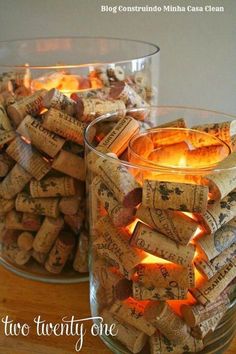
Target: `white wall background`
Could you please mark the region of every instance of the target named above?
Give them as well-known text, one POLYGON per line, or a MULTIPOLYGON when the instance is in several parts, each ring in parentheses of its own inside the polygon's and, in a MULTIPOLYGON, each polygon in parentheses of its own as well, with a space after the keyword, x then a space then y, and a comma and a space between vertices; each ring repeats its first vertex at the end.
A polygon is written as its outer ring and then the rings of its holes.
POLYGON ((25 0, 0 0, 0 40, 20 38, 58 36, 62 35, 109 36, 144 40, 158 44, 161 49, 161 71, 160 104, 183 105, 207 108, 236 114, 236 0, 144 0, 25 0), (100 5, 147 5, 192 5, 199 6, 208 4, 225 7, 224 13, 132 13, 114 14, 100 12, 100 5))

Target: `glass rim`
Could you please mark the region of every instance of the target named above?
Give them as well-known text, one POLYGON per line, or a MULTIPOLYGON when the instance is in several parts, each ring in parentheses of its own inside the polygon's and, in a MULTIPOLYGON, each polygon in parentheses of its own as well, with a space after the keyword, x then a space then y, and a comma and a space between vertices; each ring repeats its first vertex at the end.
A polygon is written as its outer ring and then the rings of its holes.
POLYGON ((97 40, 118 41, 122 41, 127 43, 129 42, 148 45, 154 49, 151 53, 137 57, 132 58, 123 60, 113 61, 91 62, 82 64, 48 65, 50 66, 40 65, 32 65, 28 64, 20 65, 14 65, 4 64, 0 63, 0 67, 6 68, 25 69, 26 67, 34 70, 41 69, 39 70, 56 69, 65 69, 78 68, 82 68, 90 66, 108 65, 115 64, 121 64, 151 57, 160 52, 160 47, 157 45, 151 42, 134 39, 128 39, 116 37, 96 36, 59 36, 53 37, 39 37, 20 39, 15 39, 0 41, 0 49, 2 45, 14 44, 18 44, 26 42, 33 42, 39 40, 64 40, 68 39, 77 40, 81 39, 84 40, 88 39, 89 40, 97 40))
MULTIPOLYGON (((147 166, 123 160, 118 159, 103 152, 99 151, 96 147, 92 146, 89 140, 89 135, 90 129, 100 122, 103 121, 107 121, 111 118, 115 117, 119 114, 119 110, 118 112, 111 112, 98 117, 91 122, 86 128, 84 134, 85 145, 92 151, 96 154, 103 158, 107 159, 114 163, 120 163, 126 167, 135 169, 144 170, 155 173, 162 172, 177 173, 181 174, 192 173, 200 175, 204 172, 217 173, 224 171, 231 171, 236 169, 236 166, 228 168, 217 168, 217 165, 212 165, 207 168, 189 168, 162 166, 151 164, 147 166)), ((169 109, 167 108, 176 109, 183 109, 188 110, 205 112, 217 114, 227 117, 236 119, 236 116, 217 111, 209 110, 202 108, 198 108, 183 106, 151 106, 145 109, 143 108, 139 108, 127 109, 126 114, 130 112, 142 112, 148 110, 169 109)), ((162 128, 159 129, 175 129, 183 130, 184 128, 174 128, 176 127, 162 128)), ((218 138, 221 142, 231 150, 227 143, 218 138)), ((141 134, 148 132, 148 130, 154 129, 156 127, 145 130, 145 132, 141 132, 141 134)), ((186 128, 188 130, 192 130, 195 132, 200 132, 190 128, 186 128)), ((131 139, 131 140, 137 136, 136 133, 131 139)))

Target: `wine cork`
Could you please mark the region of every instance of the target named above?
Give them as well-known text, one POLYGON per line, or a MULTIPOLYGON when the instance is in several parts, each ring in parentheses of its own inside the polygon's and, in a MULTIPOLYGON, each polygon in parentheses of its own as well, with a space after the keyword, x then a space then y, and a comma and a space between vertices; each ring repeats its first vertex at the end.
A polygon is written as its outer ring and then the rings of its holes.
POLYGON ((74 247, 75 243, 75 238, 72 234, 64 232, 60 234, 51 250, 47 260, 45 264, 45 267, 48 272, 55 274, 60 274, 64 267, 74 247))
POLYGON ((154 326, 167 338, 174 343, 179 345, 185 343, 186 339, 189 334, 189 329, 185 322, 178 316, 166 302, 150 302, 146 307, 144 312, 144 316, 146 320, 154 326))
POLYGON ((101 237, 94 242, 97 252, 106 259, 116 266, 123 275, 128 278, 134 273, 134 269, 145 257, 145 255, 129 245, 129 239, 126 234, 120 231, 113 226, 110 221, 108 217, 102 217, 96 225, 96 229, 101 237))
POLYGON ((4 77, 6 78, 1 78, 0 81, 0 92, 8 91, 9 92, 13 92, 13 85, 10 79, 8 78, 10 77, 4 77))
POLYGON ((78 234, 82 228, 85 217, 85 212, 84 208, 79 208, 78 212, 74 215, 65 215, 64 218, 65 222, 75 234, 78 234))
POLYGON ((22 168, 19 164, 15 164, 15 165, 12 169, 0 184, 0 196, 1 196, 6 199, 11 199, 15 197, 17 193, 21 192, 26 185, 30 180, 32 177, 29 173, 22 168))
POLYGON ((143 332, 139 330, 138 330, 134 327, 118 320, 107 310, 105 309, 101 314, 101 316, 106 324, 109 326, 113 325, 114 327, 115 325, 116 334, 115 338, 119 341, 129 350, 133 353, 136 354, 140 352, 144 346, 147 340, 147 335, 143 332))
MULTIPOLYGON (((127 83, 123 82, 116 82, 118 83, 114 83, 110 90, 110 97, 116 100, 118 99, 123 101, 128 108, 147 108, 149 107, 148 103, 144 101, 140 95, 130 86, 127 83)), ((144 113, 139 113, 137 112, 136 114, 134 113, 135 118, 137 119, 144 120, 148 112, 144 113)))
POLYGON ((12 120, 16 128, 27 114, 34 115, 32 116, 39 114, 43 108, 43 98, 48 90, 42 89, 27 97, 25 97, 15 103, 7 107, 7 112, 9 116, 12 120))
POLYGON ((209 191, 214 199, 222 199, 227 196, 230 192, 236 188, 236 172, 235 168, 236 162, 236 152, 235 152, 231 154, 217 165, 217 169, 222 169, 222 171, 216 171, 212 174, 207 175, 206 177, 208 181, 209 189, 209 191))
POLYGON ((85 164, 84 159, 76 155, 64 150, 61 150, 57 157, 54 160, 52 164, 52 168, 65 174, 75 178, 76 179, 83 181, 85 180, 85 164))
POLYGON ((150 153, 147 157, 149 158, 147 159, 151 161, 154 163, 164 166, 177 165, 181 162, 189 148, 188 144, 184 141, 175 144, 169 145, 150 151, 150 153))
MULTIPOLYGON (((150 137, 149 137, 145 135, 142 135, 138 137, 133 141, 131 147, 129 148, 133 150, 136 155, 140 156, 145 159, 150 155, 154 148, 154 145, 150 137)), ((132 157, 132 153, 130 152, 129 152, 131 156, 130 155, 130 159, 132 157)))
POLYGON ((214 123, 198 125, 197 125, 191 128, 193 129, 203 131, 216 137, 226 142, 226 143, 230 143, 231 141, 230 137, 236 134, 236 120, 232 120, 232 121, 223 122, 219 123, 214 123))
POLYGON ((10 211, 14 208, 15 203, 14 199, 4 199, 0 197, 0 216, 4 215, 10 211))
POLYGON ((61 197, 72 196, 76 194, 76 182, 73 178, 66 176, 62 177, 51 177, 45 178, 40 181, 39 181, 32 179, 30 183, 30 191, 31 195, 33 198, 42 197, 61 197))
POLYGON ((186 122, 184 118, 180 118, 176 119, 176 120, 161 124, 159 126, 159 124, 154 128, 166 128, 170 127, 177 128, 187 128, 187 126, 186 122))
POLYGON ((228 261, 222 269, 215 274, 211 279, 205 282, 197 288, 191 290, 192 295, 196 298, 196 300, 202 304, 203 305, 205 305, 210 302, 214 302, 216 299, 224 290, 235 277, 235 273, 236 263, 232 261, 228 261))
POLYGON ((135 228, 130 241, 131 245, 141 249, 149 253, 177 264, 184 266, 188 266, 191 262, 194 256, 194 252, 195 250, 193 245, 189 245, 185 246, 178 244, 174 241, 160 233, 152 229, 146 225, 138 222, 135 228))
POLYGON ((142 189, 138 182, 136 182, 135 178, 129 172, 127 168, 116 161, 112 161, 108 158, 99 158, 96 162, 96 169, 99 175, 104 182, 107 187, 112 191, 116 199, 125 207, 130 208, 137 206, 141 202, 142 196, 142 189))
POLYGON ((147 287, 136 282, 133 282, 133 290, 132 297, 136 300, 142 301, 147 300, 161 301, 172 300, 182 300, 187 298, 187 289, 181 288, 179 287, 177 282, 173 280, 168 287, 164 287, 154 286, 147 287))
POLYGON ((98 176, 94 178, 92 183, 93 185, 92 187, 98 198, 101 203, 102 207, 106 210, 114 225, 114 226, 119 227, 125 226, 131 223, 134 219, 135 209, 133 208, 126 208, 117 201, 113 194, 106 186, 101 179, 98 176))
POLYGON ((16 243, 15 243, 8 245, 4 245, 2 252, 3 252, 3 257, 7 257, 9 260, 18 265, 22 266, 26 264, 30 260, 31 256, 31 252, 29 251, 21 250, 16 243))
POLYGON ((150 208, 146 208, 141 204, 138 209, 136 213, 136 217, 161 233, 167 236, 173 240, 183 245, 185 245, 189 242, 196 232, 199 225, 193 220, 181 212, 177 212, 166 210, 150 208))
POLYGON ((35 147, 48 155, 48 156, 53 157, 61 150, 65 142, 65 140, 54 133, 44 128, 40 121, 34 118, 29 115, 27 115, 22 121, 18 127, 17 130, 18 133, 28 139, 35 147))
POLYGON ((174 145, 174 144, 186 142, 188 136, 187 132, 183 129, 171 128, 163 128, 165 129, 161 129, 153 130, 151 136, 154 146, 154 148, 166 147, 169 145, 174 145))
POLYGON ((88 268, 88 258, 89 244, 89 240, 88 236, 85 232, 81 232, 79 238, 76 254, 74 259, 73 266, 74 270, 81 273, 86 273, 89 271, 88 268))
POLYGON ((24 214, 16 212, 15 210, 11 210, 6 216, 6 228, 12 230, 34 231, 36 231, 38 230, 40 226, 38 222, 38 224, 31 225, 27 225, 26 223, 23 223, 23 216, 24 214))
POLYGON ((145 303, 139 302, 130 298, 122 302, 120 301, 116 301, 111 307, 109 311, 117 318, 121 320, 123 322, 121 323, 126 323, 130 325, 143 332, 149 336, 153 335, 157 329, 144 318, 144 314, 145 308, 148 305, 145 303))
POLYGON ((16 198, 15 207, 17 211, 31 213, 39 215, 43 215, 55 218, 58 217, 59 213, 59 199, 57 198, 32 198, 32 197, 28 195, 23 193, 19 193, 16 198))
POLYGON ((14 139, 16 134, 14 132, 8 117, 4 108, 1 104, 0 107, 0 146, 5 144, 14 139))
POLYGON ((236 216, 236 190, 234 190, 231 192, 225 197, 220 201, 217 201, 210 205, 209 206, 205 213, 203 213, 202 217, 202 221, 205 228, 212 233, 219 229, 219 228, 227 223, 236 216))
POLYGON ((46 261, 47 257, 47 254, 42 253, 38 252, 37 253, 34 249, 32 252, 32 258, 34 258, 39 264, 44 265, 46 261))
POLYGON ((216 328, 223 317, 225 313, 226 312, 219 312, 210 318, 202 322, 193 328, 191 330, 191 335, 196 338, 199 339, 203 339, 209 332, 213 332, 216 328))
POLYGON ((14 94, 14 93, 7 91, 3 91, 2 93, 1 91, 0 98, 0 104, 4 106, 4 108, 8 109, 7 108, 8 106, 15 103, 16 102, 16 98, 14 94))
POLYGON ((50 250, 54 243, 62 228, 64 224, 64 221, 62 217, 59 217, 56 219, 49 217, 45 217, 45 218, 42 224, 35 237, 33 244, 33 249, 37 252, 47 254, 50 250))
POLYGON ((58 90, 54 88, 50 90, 49 90, 44 97, 43 102, 44 107, 48 108, 53 108, 64 111, 66 113, 72 116, 75 112, 75 100, 71 99, 58 90))
POLYGON ((29 232, 23 232, 18 236, 17 243, 18 247, 22 250, 26 251, 30 251, 33 247, 34 236, 29 232))
POLYGON ((187 353, 191 352, 192 353, 200 352, 204 347, 203 341, 192 337, 192 336, 187 334, 185 339, 185 343, 181 344, 178 344, 174 343, 164 336, 158 331, 154 334, 154 335, 150 337, 149 341, 150 347, 150 354, 182 354, 186 352, 187 353))
POLYGON ((0 153, 0 177, 4 177, 8 174, 9 170, 13 167, 15 163, 6 153, 2 153, 1 155, 0 153))
POLYGON ((77 101, 76 106, 76 116, 80 121, 87 122, 94 120, 95 118, 110 112, 114 112, 119 111, 119 113, 123 116, 125 116, 126 110, 125 103, 121 100, 111 100, 98 98, 94 97, 90 97, 92 98, 81 98, 77 101))
POLYGON ((224 312, 227 310, 229 303, 229 299, 227 295, 223 294, 216 298, 214 302, 206 304, 206 306, 201 305, 203 304, 186 305, 185 304, 181 306, 181 313, 184 319, 188 326, 193 327, 194 327, 218 314, 219 313, 224 312))
POLYGON ((190 265, 184 268, 184 267, 170 263, 165 263, 161 264, 155 263, 151 264, 147 263, 142 263, 144 264, 139 264, 136 268, 137 272, 136 275, 135 280, 146 287, 151 288, 153 287, 170 289, 175 287, 181 289, 181 288, 185 289, 189 288, 194 287, 194 274, 193 267, 190 265))
POLYGON ((80 203, 81 203, 81 198, 78 196, 74 196, 70 197, 62 197, 59 203, 59 208, 60 212, 66 215, 74 215, 78 212, 80 203))
POLYGON ((184 183, 172 182, 168 182, 153 180, 145 180, 143 184, 143 197, 142 202, 145 207, 163 209, 168 209, 200 213, 204 212, 207 208, 208 188, 207 186, 190 184, 184 183))
POLYGON ((115 125, 111 131, 103 138, 96 148, 100 151, 107 152, 112 152, 119 156, 123 153, 128 146, 128 144, 132 136, 136 134, 139 130, 139 123, 133 118, 129 116, 125 116, 125 117, 119 119, 119 120, 115 125))
POLYGON ((41 219, 40 215, 33 214, 31 213, 23 213, 22 220, 22 225, 27 228, 30 228, 37 231, 40 228, 41 224, 41 219))
POLYGON ((191 150, 185 152, 185 163, 186 167, 206 168, 213 165, 217 165, 217 169, 218 168, 218 164, 219 162, 227 157, 229 153, 229 148, 226 146, 222 144, 214 145, 209 146, 205 146, 201 147, 191 150))
POLYGON ((38 152, 30 145, 23 142, 21 138, 17 137, 7 148, 7 153, 18 163, 29 173, 35 178, 39 180, 45 176, 49 172, 51 168, 50 164, 44 159, 42 155, 38 152))
POLYGON ((86 124, 83 123, 72 117, 67 114, 53 108, 50 108, 46 114, 45 115, 42 123, 43 127, 61 136, 66 139, 83 145, 84 141, 83 135, 86 127, 86 124))

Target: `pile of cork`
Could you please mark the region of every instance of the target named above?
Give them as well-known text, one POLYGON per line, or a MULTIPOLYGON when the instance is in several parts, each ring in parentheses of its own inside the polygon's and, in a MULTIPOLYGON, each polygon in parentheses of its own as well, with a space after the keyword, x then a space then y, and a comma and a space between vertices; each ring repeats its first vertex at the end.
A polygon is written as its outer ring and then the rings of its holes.
MULTIPOLYGON (((133 168, 120 161, 119 157, 123 158, 129 139, 139 130, 138 123, 128 115, 119 120, 113 128, 100 142, 96 148, 103 156, 90 151, 87 156, 88 168, 90 172, 89 181, 91 218, 90 223, 93 240, 93 257, 91 287, 92 305, 92 314, 101 316, 108 325, 116 324, 117 334, 112 340, 118 341, 133 353, 157 354, 193 352, 201 351, 208 343, 208 335, 215 330, 229 307, 230 297, 235 289, 236 265, 236 174, 236 152, 232 153, 218 164, 218 173, 209 172, 201 179, 204 183, 189 183, 185 181, 170 181, 149 178, 146 170, 133 168)), ((235 121, 195 127, 195 129, 206 131, 231 143, 232 127, 235 121)), ((152 151, 155 141, 144 141, 139 150, 150 147, 149 155, 152 151)), ((183 125, 183 119, 167 124, 173 127, 183 125)), ((200 139, 197 143, 197 151, 201 142, 205 152, 209 146, 200 139)), ((183 144, 180 131, 178 143, 183 144)))
POLYGON ((124 80, 124 73, 117 69, 110 72, 112 87, 98 90, 72 94, 71 99, 55 88, 48 90, 42 88, 32 93, 30 88, 35 87, 36 80, 30 81, 28 73, 5 73, 0 78, 0 208, 0 229, 1 257, 10 262, 30 272, 35 261, 48 272, 54 274, 59 274, 65 269, 73 269, 77 272, 84 273, 88 271, 87 259, 88 255, 88 233, 85 222, 85 173, 84 146, 84 132, 89 122, 102 114, 112 111, 120 111, 121 117, 125 116, 126 107, 148 107, 148 105, 130 85, 116 77, 119 73, 120 79, 124 80))

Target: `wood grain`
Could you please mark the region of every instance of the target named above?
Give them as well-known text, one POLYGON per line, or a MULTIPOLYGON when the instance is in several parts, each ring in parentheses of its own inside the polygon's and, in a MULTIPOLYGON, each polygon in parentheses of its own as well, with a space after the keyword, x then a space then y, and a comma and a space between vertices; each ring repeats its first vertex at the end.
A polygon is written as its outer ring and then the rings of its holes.
MULTIPOLYGON (((48 322, 56 323, 61 321, 64 316, 80 318, 90 317, 89 296, 89 287, 88 283, 84 283, 73 285, 60 285, 46 284, 32 281, 21 278, 0 267, 0 318, 5 317, 7 314, 12 320, 23 323, 27 323, 32 327, 29 336, 9 337, 5 337, 3 324, 0 321, 0 354, 72 354, 76 353, 74 347, 78 337, 57 337, 53 336, 47 337, 37 337, 35 329, 34 318, 39 315, 48 322)), ((97 353, 100 354, 111 354, 111 352, 102 342, 98 337, 93 337, 90 333, 91 323, 87 323, 84 328, 88 331, 85 335, 83 347, 80 353, 91 354, 97 353)), ((236 354, 236 337, 230 348, 225 354, 236 354)))

